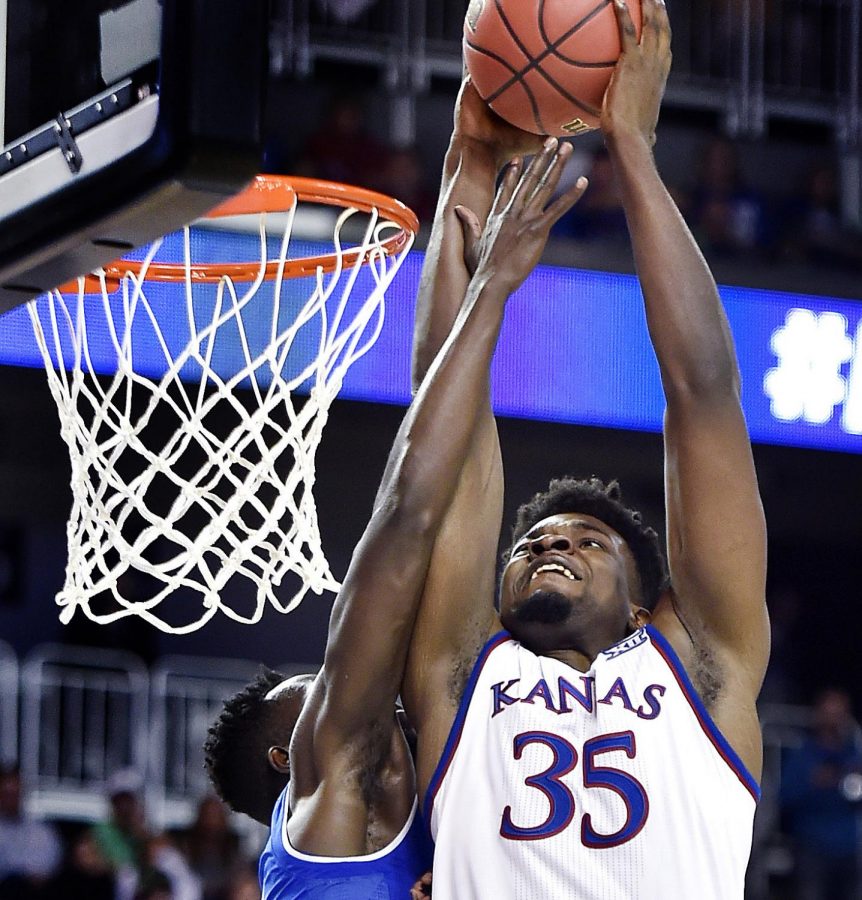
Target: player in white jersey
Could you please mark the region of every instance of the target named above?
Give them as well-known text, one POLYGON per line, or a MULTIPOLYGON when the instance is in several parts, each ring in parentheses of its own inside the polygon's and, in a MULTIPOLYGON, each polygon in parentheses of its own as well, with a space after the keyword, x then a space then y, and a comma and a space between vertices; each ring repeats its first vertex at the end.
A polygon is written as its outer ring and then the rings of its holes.
MULTIPOLYGON (((763 755, 755 703, 768 658, 769 634, 765 603, 765 525, 739 393, 738 370, 730 332, 712 276, 656 169, 651 147, 670 62, 670 30, 663 2, 643 0, 644 25, 640 43, 623 1, 614 0, 624 48, 601 113, 602 127, 627 217, 652 340, 667 401, 664 430, 668 583, 656 534, 622 504, 616 484, 563 479, 522 508, 494 610, 495 560, 502 506, 502 469, 491 409, 477 422, 473 443, 435 548, 414 633, 403 695, 418 734, 417 774, 435 843, 434 900, 664 898, 741 898, 763 755)), ((511 267, 523 262, 521 232, 489 214, 499 162, 496 152, 501 126, 466 82, 461 93, 423 279, 429 306, 418 314, 421 359, 423 330, 443 329, 467 280, 491 304, 511 288, 511 267)), ((567 365, 549 349, 548 367, 567 365)))

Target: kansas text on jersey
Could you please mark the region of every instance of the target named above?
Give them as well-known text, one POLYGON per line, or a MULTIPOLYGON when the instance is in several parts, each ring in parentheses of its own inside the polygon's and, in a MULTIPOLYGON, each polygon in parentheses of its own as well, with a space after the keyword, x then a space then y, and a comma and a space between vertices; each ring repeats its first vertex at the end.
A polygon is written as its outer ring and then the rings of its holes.
POLYGON ((434 900, 518 900, 668 898, 741 900, 759 787, 714 725, 669 643, 650 625, 599 655, 588 672, 580 672, 556 660, 531 653, 504 632, 489 640, 477 661, 443 755, 427 792, 426 811, 435 841, 434 900))

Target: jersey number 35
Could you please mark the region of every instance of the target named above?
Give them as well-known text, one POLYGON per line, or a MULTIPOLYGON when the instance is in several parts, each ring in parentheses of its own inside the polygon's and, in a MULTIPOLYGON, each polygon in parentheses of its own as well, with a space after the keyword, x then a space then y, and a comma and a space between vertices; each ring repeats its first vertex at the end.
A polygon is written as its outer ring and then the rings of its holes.
MULTIPOLYGON (((614 767, 598 764, 597 758, 612 751, 623 751, 630 760, 636 756, 635 736, 631 731, 596 736, 585 742, 582 749, 582 769, 584 788, 611 791, 621 797, 627 812, 625 823, 616 831, 607 835, 596 831, 589 812, 584 812, 580 822, 581 841, 586 847, 599 849, 614 847, 633 839, 643 828, 649 813, 649 801, 642 784, 631 775, 614 767)), ((500 828, 501 837, 512 840, 538 840, 550 838, 566 829, 576 814, 575 796, 561 779, 576 768, 579 756, 575 748, 561 736, 540 731, 531 731, 516 735, 513 741, 514 758, 520 761, 525 748, 531 744, 548 746, 554 755, 552 763, 545 770, 524 779, 526 785, 543 793, 549 802, 550 809, 546 820, 535 826, 519 826, 513 819, 512 807, 508 804, 503 811, 500 828)))

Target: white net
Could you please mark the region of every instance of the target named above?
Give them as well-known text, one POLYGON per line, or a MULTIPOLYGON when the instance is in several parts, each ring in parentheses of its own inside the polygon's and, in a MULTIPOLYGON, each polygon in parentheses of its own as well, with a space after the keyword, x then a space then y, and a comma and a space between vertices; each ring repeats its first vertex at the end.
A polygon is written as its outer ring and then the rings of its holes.
POLYGON ((101 276, 101 295, 87 295, 81 279, 76 296, 53 292, 30 303, 29 310, 71 457, 73 504, 67 528, 68 550, 65 583, 56 598, 66 623, 78 609, 102 624, 133 614, 170 633, 195 631, 220 611, 242 623, 258 622, 268 602, 282 613, 292 610, 307 593, 339 589, 322 548, 314 497, 315 457, 331 406, 349 367, 372 347, 382 328, 385 292, 413 241, 389 257, 381 243, 396 225, 372 210, 363 221, 357 262, 343 265, 342 230, 357 210, 343 210, 335 226, 336 270, 296 281, 285 276, 296 202, 276 243, 277 271, 272 281, 264 276, 273 241, 262 213, 259 218, 260 271, 254 282, 237 285, 225 276, 215 285, 193 284, 192 233, 187 227, 180 237, 186 274, 181 301, 163 299, 157 283, 146 281, 162 242, 148 249, 139 274, 126 272, 117 291, 101 276), (97 358, 95 343, 111 348, 112 361, 97 358), (229 343, 239 360, 226 365, 223 350, 229 343))

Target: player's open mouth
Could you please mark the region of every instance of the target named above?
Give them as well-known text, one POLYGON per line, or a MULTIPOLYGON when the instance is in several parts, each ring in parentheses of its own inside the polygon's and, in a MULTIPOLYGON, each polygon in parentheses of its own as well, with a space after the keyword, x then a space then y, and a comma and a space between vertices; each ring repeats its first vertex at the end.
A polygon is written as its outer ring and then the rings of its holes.
POLYGON ((546 563, 539 566, 531 575, 529 580, 531 582, 543 573, 556 573, 561 574, 570 580, 575 581, 582 580, 579 576, 561 564, 557 563, 546 563))

